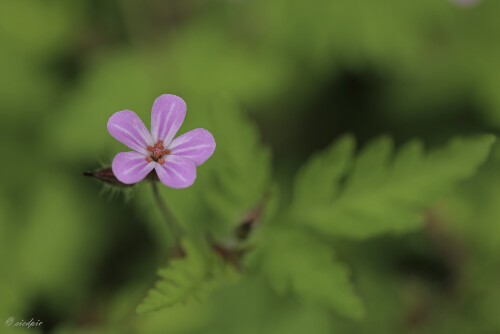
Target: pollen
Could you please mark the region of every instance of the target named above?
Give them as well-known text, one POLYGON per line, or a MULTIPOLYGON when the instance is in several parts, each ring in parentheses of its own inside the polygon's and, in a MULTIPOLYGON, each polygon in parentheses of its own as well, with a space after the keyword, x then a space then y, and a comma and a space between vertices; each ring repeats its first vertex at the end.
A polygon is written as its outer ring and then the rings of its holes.
POLYGON ((168 149, 164 149, 163 142, 162 140, 158 140, 153 146, 148 145, 147 150, 152 154, 145 159, 149 162, 154 161, 159 163, 160 164, 164 164, 165 162, 164 155, 166 155, 170 154, 170 150, 168 149))

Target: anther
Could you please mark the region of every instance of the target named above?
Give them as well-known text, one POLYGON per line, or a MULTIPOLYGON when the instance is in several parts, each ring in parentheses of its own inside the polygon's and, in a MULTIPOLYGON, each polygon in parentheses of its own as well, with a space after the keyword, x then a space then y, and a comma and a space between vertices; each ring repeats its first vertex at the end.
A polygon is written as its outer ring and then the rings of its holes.
POLYGON ((147 148, 148 151, 153 152, 154 150, 154 148, 153 147, 149 145, 147 148))
POLYGON ((168 153, 169 155, 171 151, 170 150, 170 149, 166 149, 165 148, 164 153, 168 155, 168 153))
POLYGON ((165 163, 163 162, 165 162, 163 158, 160 158, 158 161, 158 163, 161 165, 165 163))
POLYGON ((153 154, 153 157, 156 159, 160 158, 159 157, 159 152, 155 151, 153 154))
POLYGON ((162 140, 158 140, 157 144, 159 145, 163 145, 163 141, 162 140))
POLYGON ((147 156, 149 157, 146 157, 147 162, 151 162, 153 160, 151 156, 147 156))

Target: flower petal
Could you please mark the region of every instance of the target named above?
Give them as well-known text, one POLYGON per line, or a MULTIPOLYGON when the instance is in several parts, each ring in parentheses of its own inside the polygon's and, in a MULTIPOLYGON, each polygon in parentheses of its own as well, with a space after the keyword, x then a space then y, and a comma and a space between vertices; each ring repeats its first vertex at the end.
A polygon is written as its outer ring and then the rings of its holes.
POLYGON ((193 184, 196 177, 196 167, 193 161, 189 159, 179 156, 172 155, 168 155, 165 160, 165 162, 163 165, 157 164, 155 169, 161 182, 167 186, 174 188, 185 188, 190 186, 193 184))
POLYGON ((186 109, 187 109, 185 101, 181 98, 177 96, 168 94, 165 94, 158 97, 153 104, 151 116, 151 133, 154 141, 163 140, 165 146, 169 144, 183 123, 186 113, 186 109))
POLYGON ((211 133, 205 129, 199 128, 190 131, 174 139, 169 146, 171 154, 181 156, 193 160, 197 166, 203 164, 214 152, 216 145, 215 141, 211 133))
POLYGON ((154 145, 152 137, 142 121, 135 112, 128 110, 123 110, 113 114, 109 119, 107 124, 107 128, 110 134, 116 139, 132 149, 145 155, 148 155, 147 146, 150 145, 154 145))
POLYGON ((123 152, 117 154, 114 159, 112 163, 112 168, 113 172, 120 182, 127 184, 131 184, 136 183, 144 179, 154 168, 157 163, 153 161, 148 163, 145 156, 137 152, 123 152))

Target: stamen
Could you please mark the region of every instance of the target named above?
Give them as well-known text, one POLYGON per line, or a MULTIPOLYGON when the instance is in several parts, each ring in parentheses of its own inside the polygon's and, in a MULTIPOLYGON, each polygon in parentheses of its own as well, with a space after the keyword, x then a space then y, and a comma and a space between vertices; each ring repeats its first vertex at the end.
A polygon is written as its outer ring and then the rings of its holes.
POLYGON ((161 164, 163 164, 165 161, 163 157, 166 154, 170 154, 170 150, 168 149, 164 150, 163 142, 162 140, 158 140, 154 145, 155 146, 148 146, 147 150, 153 154, 151 156, 146 158, 148 162, 155 161, 161 164))

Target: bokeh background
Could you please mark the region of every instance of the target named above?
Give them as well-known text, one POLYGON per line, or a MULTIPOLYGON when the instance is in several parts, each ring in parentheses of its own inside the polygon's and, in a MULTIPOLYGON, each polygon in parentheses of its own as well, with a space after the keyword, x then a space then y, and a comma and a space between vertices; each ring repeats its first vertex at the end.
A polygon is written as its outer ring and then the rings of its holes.
POLYGON ((279 189, 280 201, 287 203, 294 173, 313 154, 347 132, 353 134, 361 145, 380 135, 390 135, 398 145, 411 138, 422 138, 430 149, 457 135, 500 132, 500 2, 495 0, 472 1, 328 0, 143 0, 73 0, 8 0, 0 2, 0 129, 2 160, 0 179, 0 333, 394 333, 500 333, 500 150, 497 146, 477 175, 462 184, 429 209, 425 227, 413 233, 339 244, 343 259, 352 269, 367 312, 363 320, 353 321, 290 297, 278 297, 256 283, 242 289, 222 291, 211 306, 176 307, 148 316, 135 316, 135 309, 155 280, 157 267, 165 265, 172 242, 146 185, 117 191, 81 174, 110 165, 113 155, 125 149, 105 131, 108 117, 120 109, 134 109, 149 126, 149 113, 155 97, 168 92, 185 98, 189 110, 181 133, 200 126, 213 131, 218 147, 213 157, 199 169, 197 184, 187 191, 161 190, 187 231, 206 231, 222 243, 245 214, 270 194, 269 189, 279 189), (2 323, 10 317, 27 320, 34 318, 45 322, 41 328, 9 328, 2 323))

